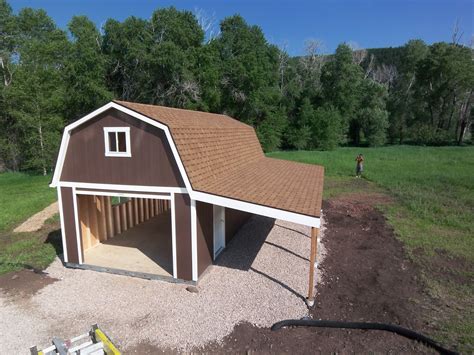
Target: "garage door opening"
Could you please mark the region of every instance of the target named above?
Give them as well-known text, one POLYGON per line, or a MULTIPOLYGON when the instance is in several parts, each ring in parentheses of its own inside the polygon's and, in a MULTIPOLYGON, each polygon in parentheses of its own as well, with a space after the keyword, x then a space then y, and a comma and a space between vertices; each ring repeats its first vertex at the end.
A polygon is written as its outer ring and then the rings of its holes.
POLYGON ((109 196, 97 195, 77 194, 79 220, 84 264, 105 268, 170 277, 173 277, 172 227, 170 201, 166 196, 158 196, 154 198, 141 198, 124 196, 124 194, 109 196))

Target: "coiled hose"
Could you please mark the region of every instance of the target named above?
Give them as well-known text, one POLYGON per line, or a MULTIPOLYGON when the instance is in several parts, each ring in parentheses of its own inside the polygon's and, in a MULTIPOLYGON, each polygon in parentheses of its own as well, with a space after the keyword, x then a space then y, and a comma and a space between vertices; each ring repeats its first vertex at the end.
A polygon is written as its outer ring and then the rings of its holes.
POLYGON ((421 334, 406 328, 395 325, 371 322, 349 322, 325 320, 309 320, 303 319, 301 320, 285 320, 275 323, 271 328, 272 332, 278 330, 283 327, 298 326, 319 327, 334 328, 357 329, 368 330, 381 330, 395 333, 409 339, 416 340, 438 351, 440 354, 453 355, 458 353, 445 348, 433 340, 421 334))

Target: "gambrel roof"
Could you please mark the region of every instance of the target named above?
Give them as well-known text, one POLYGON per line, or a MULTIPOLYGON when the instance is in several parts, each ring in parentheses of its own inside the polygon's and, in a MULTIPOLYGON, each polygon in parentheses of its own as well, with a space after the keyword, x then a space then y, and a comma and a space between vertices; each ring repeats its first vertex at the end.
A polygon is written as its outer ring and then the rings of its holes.
POLYGON ((318 227, 321 210, 324 175, 324 167, 265 157, 254 128, 225 115, 121 101, 114 101, 66 127, 54 177, 51 186, 60 185, 59 177, 68 143, 68 136, 71 130, 107 109, 115 108, 146 122, 160 127, 165 130, 188 191, 192 199, 304 224, 318 227))
POLYGON ((115 102, 168 126, 193 189, 199 191, 267 206, 316 217, 320 217, 324 174, 324 168, 321 166, 269 158, 265 156, 259 142, 253 127, 225 115, 120 101, 115 102))

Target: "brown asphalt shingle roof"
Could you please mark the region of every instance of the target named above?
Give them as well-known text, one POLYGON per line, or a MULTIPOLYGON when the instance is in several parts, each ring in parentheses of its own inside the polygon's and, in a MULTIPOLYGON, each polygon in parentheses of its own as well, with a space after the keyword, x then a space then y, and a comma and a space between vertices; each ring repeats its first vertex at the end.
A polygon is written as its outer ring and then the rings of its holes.
POLYGON ((194 190, 302 214, 316 217, 320 216, 324 175, 324 167, 265 157, 255 132, 254 128, 225 115, 119 101, 115 102, 168 126, 192 186, 194 190))

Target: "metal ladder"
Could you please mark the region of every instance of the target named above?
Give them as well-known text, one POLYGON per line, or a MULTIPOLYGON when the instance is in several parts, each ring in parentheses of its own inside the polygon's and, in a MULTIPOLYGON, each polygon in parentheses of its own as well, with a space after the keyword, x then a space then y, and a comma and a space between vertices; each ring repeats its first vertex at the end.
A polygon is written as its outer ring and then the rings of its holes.
POLYGON ((53 338, 52 343, 54 344, 42 350, 38 350, 36 346, 30 348, 31 355, 105 355, 120 355, 121 353, 115 346, 107 335, 95 324, 91 328, 89 332, 67 340, 63 340, 59 338, 53 338))

